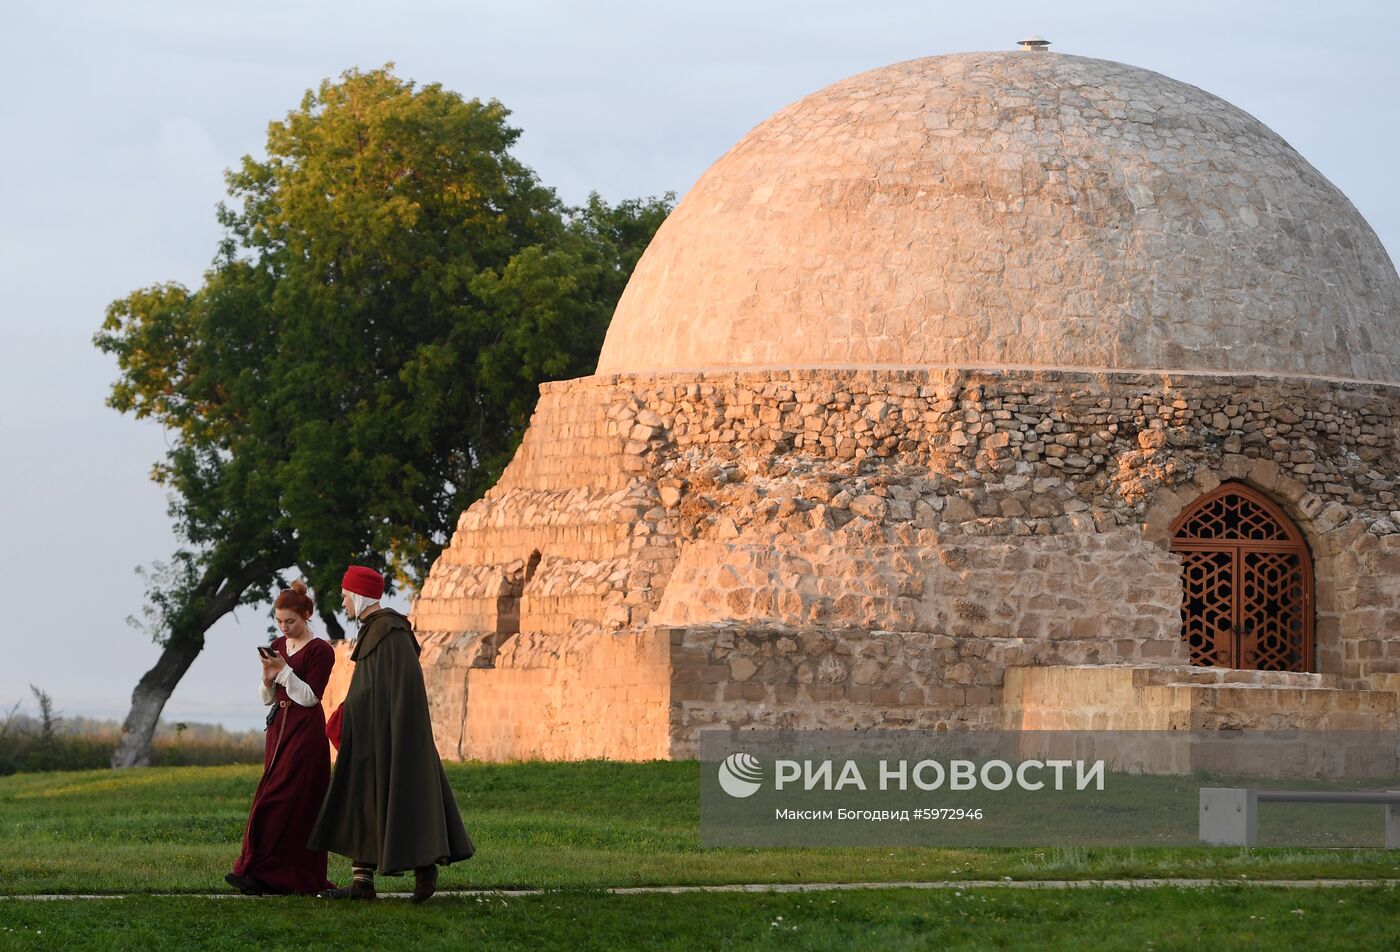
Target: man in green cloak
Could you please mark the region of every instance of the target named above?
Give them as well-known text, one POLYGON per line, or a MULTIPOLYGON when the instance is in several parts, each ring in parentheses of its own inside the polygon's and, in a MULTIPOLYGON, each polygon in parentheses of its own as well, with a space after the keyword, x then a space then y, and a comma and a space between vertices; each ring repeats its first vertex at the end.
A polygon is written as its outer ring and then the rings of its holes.
POLYGON ((308 847, 348 856, 354 865, 351 885, 321 892, 321 898, 375 900, 374 872, 392 875, 415 870, 414 902, 423 902, 435 892, 439 866, 470 858, 475 850, 461 819, 433 740, 418 644, 409 621, 398 612, 380 606, 385 581, 379 573, 362 566, 351 566, 343 576, 342 593, 347 614, 360 623, 351 659, 356 665, 342 709, 339 753, 327 794, 308 847))

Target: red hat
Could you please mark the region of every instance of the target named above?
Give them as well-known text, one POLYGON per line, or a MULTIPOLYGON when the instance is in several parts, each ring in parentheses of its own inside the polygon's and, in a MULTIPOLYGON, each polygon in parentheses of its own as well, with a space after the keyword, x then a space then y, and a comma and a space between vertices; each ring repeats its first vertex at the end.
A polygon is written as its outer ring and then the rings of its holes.
POLYGON ((343 592, 348 592, 377 600, 381 598, 384 592, 385 584, 383 576, 379 573, 367 567, 358 565, 351 565, 346 571, 342 579, 341 588, 343 592))

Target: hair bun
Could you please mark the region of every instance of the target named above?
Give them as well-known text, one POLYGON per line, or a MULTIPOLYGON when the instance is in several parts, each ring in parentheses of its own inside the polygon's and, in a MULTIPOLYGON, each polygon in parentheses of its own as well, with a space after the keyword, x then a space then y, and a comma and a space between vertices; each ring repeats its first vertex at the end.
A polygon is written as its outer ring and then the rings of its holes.
POLYGON ((274 601, 274 608, 278 610, 289 610, 295 612, 308 619, 314 610, 314 604, 308 593, 308 588, 305 582, 301 580, 291 582, 289 588, 281 592, 274 601))

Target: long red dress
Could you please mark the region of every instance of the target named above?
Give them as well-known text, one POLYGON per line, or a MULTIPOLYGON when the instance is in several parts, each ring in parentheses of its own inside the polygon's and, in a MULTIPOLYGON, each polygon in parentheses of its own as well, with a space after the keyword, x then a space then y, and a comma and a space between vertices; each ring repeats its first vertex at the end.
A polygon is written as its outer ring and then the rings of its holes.
MULTIPOLYGON (((330 761, 324 714, 320 703, 306 708, 289 699, 284 686, 275 684, 277 711, 267 731, 264 772, 255 793, 245 831, 242 853, 233 868, 236 875, 253 877, 275 890, 288 893, 313 894, 333 886, 326 878, 327 852, 307 849, 309 835, 321 808, 330 779, 330 761)), ((320 698, 323 694, 334 663, 334 649, 325 640, 313 639, 292 655, 287 654, 285 637, 280 637, 271 644, 301 680, 320 698)))

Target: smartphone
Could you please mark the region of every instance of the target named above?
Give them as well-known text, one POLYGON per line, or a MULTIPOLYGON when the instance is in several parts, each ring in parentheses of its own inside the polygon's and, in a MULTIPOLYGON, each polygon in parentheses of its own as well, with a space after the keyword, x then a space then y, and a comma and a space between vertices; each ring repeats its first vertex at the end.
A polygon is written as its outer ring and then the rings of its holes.
POLYGON ((269 646, 261 645, 256 648, 260 656, 265 659, 271 659, 277 656, 275 650, 269 646))

